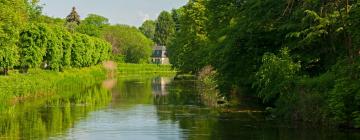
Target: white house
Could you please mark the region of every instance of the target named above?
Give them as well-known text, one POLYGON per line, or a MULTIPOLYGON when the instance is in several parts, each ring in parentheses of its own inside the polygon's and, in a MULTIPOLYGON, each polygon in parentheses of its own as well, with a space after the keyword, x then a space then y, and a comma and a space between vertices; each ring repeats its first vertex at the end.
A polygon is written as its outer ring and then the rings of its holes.
POLYGON ((168 57, 167 56, 167 51, 165 46, 154 46, 153 48, 152 63, 157 64, 170 64, 169 61, 168 57))

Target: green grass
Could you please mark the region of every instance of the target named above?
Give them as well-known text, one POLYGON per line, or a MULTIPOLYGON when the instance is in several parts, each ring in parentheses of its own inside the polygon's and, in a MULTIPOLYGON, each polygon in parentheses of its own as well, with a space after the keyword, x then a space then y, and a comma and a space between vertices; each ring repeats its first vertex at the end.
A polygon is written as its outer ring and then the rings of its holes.
POLYGON ((101 66, 95 66, 93 67, 77 69, 68 69, 63 72, 57 72, 38 69, 32 69, 26 74, 22 74, 15 71, 11 71, 8 76, 0 76, 0 108, 8 103, 13 103, 21 101, 27 99, 35 98, 62 93, 77 91, 83 90, 84 88, 93 86, 103 81, 106 77, 106 73, 101 66))
POLYGON ((165 74, 175 74, 177 71, 173 69, 172 69, 171 65, 165 65, 147 64, 128 64, 124 63, 122 64, 118 64, 117 69, 118 67, 117 72, 119 76, 120 76, 128 74, 165 74))
MULTIPOLYGON (((57 72, 38 69, 30 69, 28 73, 26 74, 19 73, 18 71, 10 71, 8 76, 0 75, 0 109, 8 104, 20 102, 25 100, 29 100, 34 99, 34 100, 48 96, 52 96, 60 94, 63 96, 70 92, 74 93, 74 91, 81 93, 81 89, 82 90, 100 83, 106 78, 106 71, 100 66, 95 66, 93 67, 77 69, 67 69, 62 72, 57 72)), ((118 64, 117 68, 117 77, 126 77, 130 76, 137 77, 141 77, 157 75, 167 75, 172 76, 176 74, 176 70, 172 69, 170 65, 141 64, 118 64)))

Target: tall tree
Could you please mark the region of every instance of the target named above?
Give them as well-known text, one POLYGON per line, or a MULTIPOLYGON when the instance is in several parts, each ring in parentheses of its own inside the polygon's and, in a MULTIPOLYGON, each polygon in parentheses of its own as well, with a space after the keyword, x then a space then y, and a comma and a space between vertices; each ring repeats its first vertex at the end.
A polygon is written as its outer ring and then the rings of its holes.
POLYGON ((91 36, 100 37, 101 31, 103 28, 109 25, 109 20, 106 18, 102 16, 94 14, 89 14, 85 19, 81 21, 81 23, 76 29, 76 31, 81 33, 86 34, 91 36))
POLYGON ((175 19, 176 19, 178 25, 177 30, 175 37, 172 41, 168 46, 169 55, 170 61, 173 65, 179 69, 184 72, 191 72, 195 73, 207 64, 209 64, 208 60, 210 59, 209 54, 206 48, 210 47, 206 45, 208 41, 207 36, 207 31, 205 30, 205 26, 207 21, 207 17, 205 15, 206 10, 205 5, 205 0, 195 0, 197 1, 192 1, 177 11, 173 11, 173 13, 176 13, 175 19))
POLYGON ((155 42, 159 45, 163 45, 167 46, 169 43, 171 39, 175 32, 175 23, 170 13, 166 11, 162 11, 164 12, 161 12, 158 18, 156 23, 155 34, 155 42))
POLYGON ((153 42, 140 32, 137 28, 124 25, 116 25, 114 26, 109 26, 104 29, 103 34, 103 38, 112 44, 113 50, 113 54, 118 57, 124 57, 124 61, 128 63, 144 63, 148 62, 152 51, 151 47, 155 44, 153 42))
POLYGON ((77 27, 81 22, 80 17, 76 11, 76 9, 77 8, 73 7, 71 13, 64 19, 66 20, 65 25, 68 30, 73 33, 74 33, 77 27))
POLYGON ((77 12, 75 7, 73 7, 71 12, 66 18, 66 22, 69 23, 73 22, 77 24, 78 25, 79 25, 81 21, 80 18, 79 14, 77 12))
POLYGON ((5 75, 7 74, 8 70, 17 64, 18 64, 19 55, 18 52, 18 48, 16 44, 18 39, 19 39, 19 31, 23 25, 27 20, 28 17, 27 12, 26 5, 25 1, 21 0, 11 0, 13 1, 5 0, 0 0, 0 55, 0 68, 2 68, 5 75))
POLYGON ((139 29, 145 36, 152 40, 154 40, 155 31, 156 25, 155 21, 151 20, 146 20, 139 29))
POLYGON ((21 48, 20 54, 21 58, 20 61, 20 65, 23 69, 24 71, 22 72, 28 72, 26 71, 30 68, 35 68, 40 67, 40 65, 43 61, 43 59, 46 54, 46 52, 48 45, 55 45, 50 43, 49 39, 50 40, 52 40, 51 31, 47 25, 45 24, 30 24, 27 28, 20 33, 20 50, 21 48))

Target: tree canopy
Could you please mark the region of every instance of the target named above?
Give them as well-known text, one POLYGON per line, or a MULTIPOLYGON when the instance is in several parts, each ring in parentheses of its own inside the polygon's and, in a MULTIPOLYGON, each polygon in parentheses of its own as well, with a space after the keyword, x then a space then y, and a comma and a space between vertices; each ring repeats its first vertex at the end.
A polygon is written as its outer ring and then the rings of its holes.
POLYGON ((141 26, 140 28, 139 26, 139 29, 145 36, 154 41, 155 31, 156 26, 156 22, 152 20, 146 20, 141 26))
POLYGON ((85 19, 81 21, 81 23, 76 29, 77 32, 89 35, 89 36, 100 37, 102 29, 109 25, 109 23, 108 19, 102 16, 101 16, 94 14, 89 14, 85 19))
POLYGON ((116 25, 112 26, 109 26, 105 28, 102 35, 104 39, 111 43, 113 47, 113 54, 117 55, 118 56, 124 56, 124 61, 130 63, 144 63, 149 62, 150 56, 152 52, 152 47, 154 43, 139 31, 137 28, 124 25, 116 25))
POLYGON ((272 108, 271 113, 276 116, 305 121, 317 122, 332 121, 339 125, 350 127, 360 127, 360 116, 359 112, 360 104, 359 95, 360 83, 356 86, 352 83, 359 83, 360 72, 359 74, 360 56, 358 19, 360 14, 358 2, 346 0, 342 1, 325 1, 263 0, 249 0, 245 1, 233 0, 191 0, 184 6, 178 9, 172 10, 172 14, 163 12, 159 17, 157 23, 155 37, 156 42, 162 45, 168 44, 170 62, 177 68, 183 72, 188 73, 198 74, 202 68, 211 65, 216 72, 216 82, 223 96, 229 99, 234 98, 234 93, 239 95, 252 94, 263 100, 263 104, 272 108), (171 28, 175 22, 175 35, 171 35, 174 30, 169 28, 159 28, 170 24, 169 16, 172 16, 171 28))
POLYGON ((156 22, 155 34, 154 37, 155 42, 159 45, 162 45, 167 46, 170 41, 172 37, 175 32, 175 24, 173 19, 170 13, 166 11, 162 11, 164 12, 161 12, 156 22))

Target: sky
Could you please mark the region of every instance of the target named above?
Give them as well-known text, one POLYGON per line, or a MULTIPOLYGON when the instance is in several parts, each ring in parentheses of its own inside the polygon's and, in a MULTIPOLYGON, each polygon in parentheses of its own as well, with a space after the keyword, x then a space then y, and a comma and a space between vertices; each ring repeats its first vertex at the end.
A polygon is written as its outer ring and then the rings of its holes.
POLYGON ((150 19, 156 19, 160 12, 164 10, 170 10, 174 8, 178 8, 186 4, 188 0, 40 0, 40 4, 42 4, 43 8, 43 13, 51 17, 65 18, 70 12, 73 6, 75 6, 81 18, 85 18, 89 14, 97 14, 108 18, 111 24, 125 24, 139 27, 145 20, 150 19))

